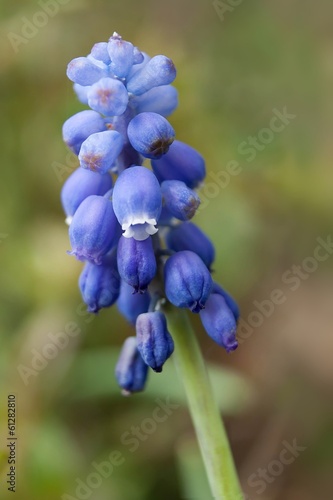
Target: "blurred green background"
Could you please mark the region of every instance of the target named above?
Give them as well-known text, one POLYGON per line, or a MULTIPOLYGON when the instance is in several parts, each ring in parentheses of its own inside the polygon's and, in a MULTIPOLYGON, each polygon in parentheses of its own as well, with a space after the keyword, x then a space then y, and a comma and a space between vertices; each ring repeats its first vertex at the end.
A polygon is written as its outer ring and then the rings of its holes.
POLYGON ((1 438, 0 461, 0 498, 12 498, 7 490, 7 394, 17 394, 17 498, 21 500, 90 498, 94 500, 209 499, 209 494, 183 393, 170 360, 162 375, 151 375, 146 392, 131 398, 121 398, 113 373, 119 347, 131 330, 114 308, 91 318, 84 311, 76 284, 81 265, 65 254, 70 245, 59 200, 61 185, 74 166, 61 138, 61 123, 81 108, 64 73, 71 58, 87 54, 94 42, 106 40, 115 30, 151 55, 165 54, 173 59, 178 69, 179 108, 170 119, 178 138, 197 148, 206 157, 209 174, 202 192, 206 203, 195 220, 216 243, 215 277, 239 300, 244 322, 277 287, 287 298, 255 327, 249 327, 247 337, 236 352, 228 356, 205 335, 196 316, 193 320, 207 363, 211 366, 213 384, 224 416, 244 491, 250 500, 324 500, 332 498, 333 433, 332 416, 333 255, 316 265, 316 270, 303 275, 295 292, 283 279, 284 274, 314 254, 318 237, 326 240, 333 231, 332 112, 333 59, 332 2, 327 0, 244 1, 223 13, 222 3, 194 0, 161 2, 157 1, 54 0, 55 15, 13 48, 13 33, 21 36, 27 21, 44 23, 38 15, 42 2, 31 0, 1 0, 0 103, 1 116, 0 249, 1 268, 0 289, 0 391, 1 438), (50 340, 50 335, 65 331, 73 322, 80 331, 54 358, 22 378, 22 366, 28 368, 50 340), (253 161, 241 145, 250 136, 268 138, 262 130, 268 127, 275 111, 285 109, 296 117, 256 151, 253 161), (76 497, 78 479, 93 484, 94 463, 105 461, 117 449, 123 462, 98 484, 76 497), (304 448, 290 465, 273 466, 286 444, 295 441, 304 448), (159 400, 168 400, 176 407, 164 422, 150 424, 159 400), (213 171, 223 177, 230 161, 237 162, 239 173, 218 189, 212 181, 213 171), (126 440, 135 426, 141 427, 141 437, 131 447, 126 440), (268 478, 258 484, 258 469, 268 469, 268 478))

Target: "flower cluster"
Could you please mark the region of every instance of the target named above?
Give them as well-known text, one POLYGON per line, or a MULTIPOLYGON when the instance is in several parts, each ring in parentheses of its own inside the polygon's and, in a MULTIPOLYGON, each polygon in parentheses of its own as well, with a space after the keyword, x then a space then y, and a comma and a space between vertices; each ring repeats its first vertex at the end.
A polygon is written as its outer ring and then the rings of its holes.
POLYGON ((79 279, 80 291, 89 311, 95 313, 116 303, 119 310, 128 321, 135 326, 136 334, 125 341, 116 369, 116 376, 119 384, 126 394, 144 389, 149 367, 158 373, 175 348, 162 307, 166 300, 176 306, 199 314, 204 327, 210 337, 229 352, 237 348, 236 327, 239 314, 238 306, 229 294, 212 280, 211 268, 215 255, 214 246, 206 235, 190 221, 199 207, 200 201, 197 191, 205 177, 205 162, 201 155, 192 147, 175 139, 175 132, 166 118, 176 109, 178 102, 177 90, 171 85, 176 76, 174 64, 169 58, 159 55, 151 58, 116 33, 108 41, 95 44, 88 56, 76 58, 69 63, 67 73, 79 100, 90 108, 74 115, 65 122, 63 128, 63 141, 78 157, 80 165, 65 182, 61 195, 72 249, 69 253, 85 263, 79 279), (151 160, 151 168, 142 165, 146 159, 151 160))

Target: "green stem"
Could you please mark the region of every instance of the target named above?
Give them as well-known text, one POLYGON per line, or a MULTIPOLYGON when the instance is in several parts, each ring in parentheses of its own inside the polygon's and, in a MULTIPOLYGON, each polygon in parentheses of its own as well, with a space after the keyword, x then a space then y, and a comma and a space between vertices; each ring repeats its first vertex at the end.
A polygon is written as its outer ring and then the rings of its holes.
POLYGON ((165 311, 167 317, 168 327, 175 343, 175 351, 174 355, 179 375, 184 385, 187 396, 190 411, 195 428, 213 497, 219 500, 242 500, 243 496, 240 486, 226 432, 214 398, 202 355, 196 338, 187 315, 184 311, 168 306, 165 311))

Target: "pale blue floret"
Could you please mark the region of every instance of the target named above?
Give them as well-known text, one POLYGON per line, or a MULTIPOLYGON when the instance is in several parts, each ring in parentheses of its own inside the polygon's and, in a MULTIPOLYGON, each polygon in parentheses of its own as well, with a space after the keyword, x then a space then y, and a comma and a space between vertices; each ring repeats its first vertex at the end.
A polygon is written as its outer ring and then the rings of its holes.
POLYGON ((129 92, 137 96, 141 95, 155 87, 163 85, 167 85, 173 82, 176 76, 176 70, 172 60, 162 55, 157 55, 151 59, 139 70, 134 73, 129 79, 127 84, 127 88, 129 92))
POLYGON ((178 92, 176 88, 171 85, 165 85, 153 88, 147 92, 139 96, 133 96, 130 103, 134 106, 137 113, 148 112, 152 112, 157 113, 165 117, 169 116, 178 106, 178 92))
POLYGON ((142 391, 145 385, 148 373, 148 367, 143 360, 137 348, 137 342, 136 337, 128 337, 124 343, 116 366, 115 373, 119 385, 123 390, 123 394, 128 395, 134 392, 142 391))
POLYGON ((126 89, 122 82, 113 78, 102 78, 90 87, 87 93, 88 101, 88 105, 94 110, 106 116, 113 116, 122 115, 126 110, 128 103, 128 94, 126 89))
POLYGON ((196 192, 187 187, 187 185, 181 181, 174 180, 161 182, 161 188, 164 206, 165 206, 172 216, 180 220, 185 221, 189 220, 194 216, 196 211, 200 204, 200 199, 196 192))
POLYGON ((134 61, 134 49, 133 44, 127 41, 123 40, 121 36, 116 33, 109 39, 108 46, 108 51, 111 61, 110 69, 113 74, 120 78, 126 78, 129 72, 133 65, 134 61))
POLYGON ((161 212, 162 204, 162 198, 159 184, 154 174, 146 168, 141 166, 133 166, 123 171, 116 181, 113 192, 113 205, 116 216, 124 232, 124 237, 129 238, 133 237, 137 240, 144 240, 157 232, 156 226, 161 212))
POLYGON ((123 137, 117 132, 113 130, 109 130, 92 134, 82 143, 79 155, 80 167, 87 169, 103 174, 110 170, 114 164, 124 145, 123 137))
POLYGON ((72 116, 64 122, 62 130, 63 139, 67 146, 77 155, 78 155, 82 144, 91 134, 104 131, 107 129, 104 121, 100 114, 92 110, 84 110, 72 116))
POLYGON ((166 319, 163 313, 156 311, 138 315, 136 322, 136 332, 138 349, 145 363, 157 372, 161 372, 164 364, 174 351, 174 342, 167 328, 167 324, 166 319))
POLYGON ((99 42, 93 45, 90 55, 95 59, 101 61, 106 65, 110 65, 111 61, 108 51, 108 43, 106 42, 99 42))
POLYGON ((149 112, 144 112, 135 116, 128 125, 127 134, 132 147, 145 157, 150 159, 159 158, 165 154, 166 154, 174 140, 175 134, 174 130, 168 121, 163 117, 157 113, 149 112))
POLYGON ((211 292, 213 282, 209 271, 198 255, 190 251, 181 251, 172 255, 167 261, 164 268, 164 272, 165 292, 168 299, 171 303, 177 307, 184 308, 188 308, 193 312, 197 313, 204 307, 211 292))
POLYGON ((67 75, 70 80, 78 84, 83 86, 87 86, 91 85, 96 82, 101 78, 109 76, 108 68, 104 65, 101 67, 93 62, 94 61, 86 57, 81 57, 73 59, 68 65, 67 70, 67 75))

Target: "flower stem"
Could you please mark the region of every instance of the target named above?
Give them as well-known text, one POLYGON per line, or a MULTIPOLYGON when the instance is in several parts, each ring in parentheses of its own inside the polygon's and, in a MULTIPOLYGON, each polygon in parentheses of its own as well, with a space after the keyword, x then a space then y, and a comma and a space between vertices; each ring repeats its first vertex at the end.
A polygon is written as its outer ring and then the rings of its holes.
POLYGON ((174 357, 179 375, 184 385, 192 418, 206 470, 213 498, 220 500, 242 500, 243 496, 240 486, 226 432, 215 401, 204 362, 195 334, 185 311, 180 310, 168 305, 164 311, 167 317, 168 328, 175 342, 175 350, 174 357))

